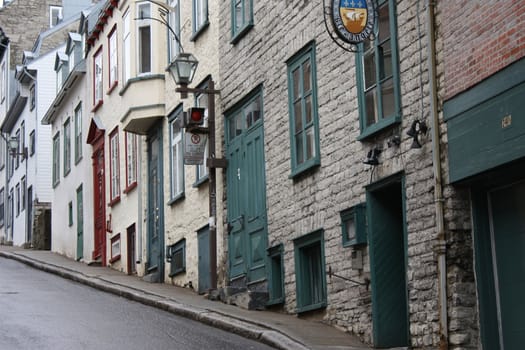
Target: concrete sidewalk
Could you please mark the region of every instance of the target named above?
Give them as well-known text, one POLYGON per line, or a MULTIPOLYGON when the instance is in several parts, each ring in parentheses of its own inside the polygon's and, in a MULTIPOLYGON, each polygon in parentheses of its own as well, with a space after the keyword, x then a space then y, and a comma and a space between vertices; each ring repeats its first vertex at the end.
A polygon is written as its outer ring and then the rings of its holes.
POLYGON ((136 276, 127 275, 107 267, 90 266, 48 251, 38 251, 0 245, 0 257, 14 259, 33 267, 92 287, 103 291, 108 292, 185 317, 238 334, 245 337, 257 340, 279 349, 352 350, 371 349, 359 341, 356 337, 338 330, 319 321, 306 320, 290 315, 269 311, 249 311, 238 307, 207 299, 190 290, 166 284, 148 283, 136 276))

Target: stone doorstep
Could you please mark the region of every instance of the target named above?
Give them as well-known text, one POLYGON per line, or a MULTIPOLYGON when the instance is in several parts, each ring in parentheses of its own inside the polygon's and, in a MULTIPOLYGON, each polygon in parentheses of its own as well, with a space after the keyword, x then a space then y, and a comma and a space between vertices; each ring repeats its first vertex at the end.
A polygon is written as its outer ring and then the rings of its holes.
MULTIPOLYGON (((234 305, 248 310, 261 310, 265 309, 268 298, 268 292, 252 291, 245 287, 235 287, 227 286, 222 288, 218 292, 219 296, 219 300, 225 303, 230 305, 234 305)), ((208 298, 212 300, 216 299, 217 292, 211 293, 208 298)))

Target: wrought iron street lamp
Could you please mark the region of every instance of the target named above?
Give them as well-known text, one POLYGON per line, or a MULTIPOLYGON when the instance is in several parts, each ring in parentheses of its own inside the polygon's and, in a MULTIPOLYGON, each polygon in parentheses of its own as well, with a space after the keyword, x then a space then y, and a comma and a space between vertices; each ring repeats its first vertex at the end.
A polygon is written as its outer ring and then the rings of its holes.
POLYGON ((217 208, 216 203, 216 168, 227 168, 227 163, 226 159, 220 158, 216 158, 215 141, 215 96, 221 90, 215 90, 213 78, 209 80, 207 88, 189 88, 188 85, 192 82, 198 63, 197 59, 191 53, 180 53, 167 69, 170 73, 178 86, 175 91, 180 93, 182 99, 187 98, 187 93, 208 94, 208 128, 199 128, 198 132, 208 133, 208 150, 209 158, 205 161, 209 170, 209 217, 210 247, 210 257, 211 289, 217 289, 217 241, 216 232, 217 228, 216 217, 217 208))
MULTIPOLYGON (((187 88, 188 84, 192 82, 194 76, 198 65, 198 61, 193 54, 181 52, 175 59, 167 68, 167 69, 177 85, 178 85, 182 88, 187 88)), ((187 92, 181 92, 181 98, 187 98, 187 92)))

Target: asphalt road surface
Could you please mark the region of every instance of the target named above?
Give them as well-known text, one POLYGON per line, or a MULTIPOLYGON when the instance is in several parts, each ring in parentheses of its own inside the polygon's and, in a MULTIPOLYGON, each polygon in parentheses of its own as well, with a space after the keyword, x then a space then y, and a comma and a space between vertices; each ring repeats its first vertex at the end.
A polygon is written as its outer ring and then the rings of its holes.
POLYGON ((75 349, 118 350, 122 349, 161 350, 175 349, 188 350, 237 350, 267 350, 271 348, 263 344, 154 308, 106 293, 94 289, 29 267, 16 261, 0 258, 0 350, 20 350, 31 349, 46 350, 75 349))

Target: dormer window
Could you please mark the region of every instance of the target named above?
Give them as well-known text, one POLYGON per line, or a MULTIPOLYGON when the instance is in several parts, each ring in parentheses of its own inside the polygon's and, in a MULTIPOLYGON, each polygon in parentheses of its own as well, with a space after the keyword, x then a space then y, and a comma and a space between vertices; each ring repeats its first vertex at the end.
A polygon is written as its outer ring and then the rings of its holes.
POLYGON ((57 75, 56 84, 56 89, 57 93, 60 91, 65 80, 66 80, 69 73, 69 69, 68 58, 65 53, 61 52, 59 52, 56 57, 55 64, 55 70, 57 75))
POLYGON ((63 17, 62 11, 62 7, 60 6, 50 6, 50 28, 54 27, 55 26, 62 21, 63 17))
POLYGON ((68 55, 69 69, 70 73, 74 68, 77 62, 76 63, 75 56, 75 45, 74 42, 71 46, 71 47, 70 51, 68 55))

